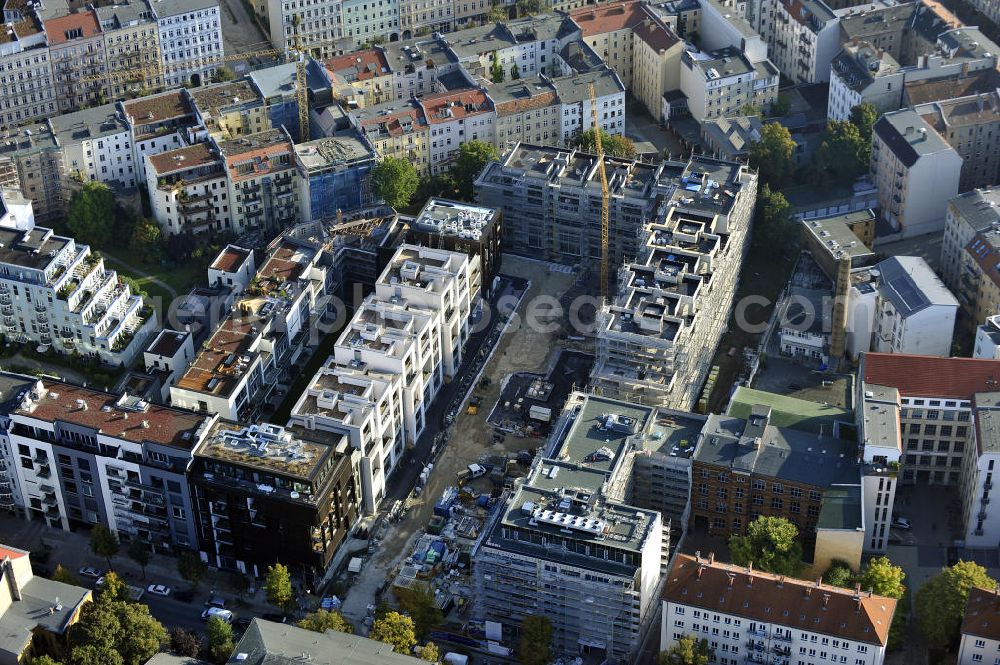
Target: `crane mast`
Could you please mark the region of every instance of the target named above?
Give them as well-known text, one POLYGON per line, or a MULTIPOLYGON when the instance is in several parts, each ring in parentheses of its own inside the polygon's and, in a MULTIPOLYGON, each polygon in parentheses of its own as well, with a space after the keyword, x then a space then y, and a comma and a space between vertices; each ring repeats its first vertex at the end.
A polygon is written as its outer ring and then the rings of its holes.
POLYGON ((594 85, 589 84, 589 94, 591 105, 592 124, 595 135, 595 145, 598 161, 602 192, 601 211, 601 280, 600 284, 602 300, 606 302, 608 297, 609 247, 609 190, 605 166, 604 154, 601 136, 601 129, 598 119, 598 113, 596 107, 596 95, 594 85))

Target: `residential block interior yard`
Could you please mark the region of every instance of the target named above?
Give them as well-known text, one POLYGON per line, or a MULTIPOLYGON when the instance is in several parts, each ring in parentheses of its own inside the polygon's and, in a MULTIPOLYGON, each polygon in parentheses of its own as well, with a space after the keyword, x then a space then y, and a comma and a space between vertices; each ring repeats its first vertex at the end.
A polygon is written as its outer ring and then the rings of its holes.
POLYGON ((422 661, 447 665, 1000 665, 1000 516, 992 499, 1000 442, 1000 12, 996 0, 453 0, 5 0, 0 50, 0 665, 400 665, 422 661))

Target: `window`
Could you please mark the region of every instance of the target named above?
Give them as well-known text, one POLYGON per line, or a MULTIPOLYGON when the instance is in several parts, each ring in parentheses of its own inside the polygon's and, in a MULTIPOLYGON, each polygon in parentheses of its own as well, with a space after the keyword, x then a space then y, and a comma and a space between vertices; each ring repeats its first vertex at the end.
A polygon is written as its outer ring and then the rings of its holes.
POLYGON ((185 519, 185 512, 183 508, 176 506, 172 506, 171 509, 172 516, 177 519, 185 519))

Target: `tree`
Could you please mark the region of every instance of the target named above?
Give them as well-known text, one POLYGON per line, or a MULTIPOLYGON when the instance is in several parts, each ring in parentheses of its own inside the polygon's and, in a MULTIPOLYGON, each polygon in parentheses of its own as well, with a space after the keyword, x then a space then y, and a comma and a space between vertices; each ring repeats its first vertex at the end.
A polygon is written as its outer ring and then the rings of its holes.
POLYGON ((167 640, 167 633, 163 626, 149 614, 147 605, 119 600, 109 600, 102 599, 85 607, 82 617, 70 630, 70 664, 75 665, 141 665, 154 655, 167 640))
POLYGON ((118 277, 120 282, 125 285, 129 286, 131 293, 135 295, 141 295, 144 299, 149 297, 148 293, 141 283, 136 279, 127 275, 119 273, 118 277))
POLYGON ((95 555, 106 558, 108 569, 112 568, 111 558, 117 554, 119 550, 120 544, 117 538, 105 525, 99 523, 92 526, 90 537, 90 549, 95 555))
POLYGON ((128 556, 134 561, 141 566, 143 578, 146 579, 146 567, 152 559, 152 553, 149 544, 140 538, 134 538, 129 544, 127 551, 128 556))
POLYGON ((779 94, 775 101, 770 105, 769 114, 773 117, 782 117, 788 115, 791 109, 791 100, 787 95, 779 94))
POLYGON ((902 567, 894 565, 888 557, 882 556, 870 559, 859 578, 862 589, 869 590, 876 594, 896 599, 902 599, 906 589, 903 583, 905 576, 902 567))
POLYGON ((503 82, 505 77, 503 68, 499 60, 497 52, 493 50, 491 58, 490 78, 493 83, 498 84, 503 82))
POLYGON ((164 627, 150 614, 148 606, 140 603, 122 602, 116 602, 115 607, 125 638, 119 645, 118 651, 123 655, 126 665, 141 665, 150 659, 154 654, 158 652, 167 641, 167 633, 164 627))
POLYGON ((89 181, 73 194, 70 200, 67 221, 67 226, 78 241, 105 248, 113 239, 113 229, 116 211, 116 201, 113 193, 104 183, 89 181))
POLYGON ((802 568, 802 546, 798 539, 798 528, 785 518, 760 516, 748 525, 746 535, 735 535, 730 538, 729 545, 733 562, 743 567, 751 563, 760 570, 796 577, 802 568))
POLYGON ((780 248, 795 240, 794 223, 791 217, 791 207, 784 195, 779 191, 773 190, 765 183, 758 192, 757 209, 753 233, 755 241, 760 245, 769 245, 776 248, 780 248))
POLYGON ((517 80, 521 78, 519 66, 515 63, 511 64, 510 74, 511 80, 517 80))
POLYGON ((987 573, 986 569, 973 562, 960 561, 953 566, 945 568, 925 583, 916 594, 915 607, 921 631, 929 647, 939 650, 946 649, 958 636, 960 626, 963 619, 969 591, 972 587, 994 589, 997 583, 987 573))
POLYGON ((509 10, 502 4, 498 4, 493 6, 491 10, 486 17, 486 22, 491 23, 505 23, 510 19, 509 10))
POLYGON ((457 191, 457 197, 466 201, 472 201, 475 195, 474 186, 475 180, 486 165, 490 162, 499 159, 498 151, 493 144, 478 140, 472 140, 461 145, 456 158, 450 170, 451 177, 457 191))
POLYGON ((404 159, 393 157, 386 157, 380 161, 371 174, 371 181, 374 192, 377 196, 384 200, 386 204, 396 209, 402 209, 408 205, 419 184, 419 178, 415 168, 412 163, 404 159))
POLYGON ((659 665, 708 665, 712 656, 707 640, 698 638, 692 635, 683 635, 672 648, 661 652, 659 658, 659 665))
POLYGON ((221 664, 226 662, 230 656, 234 648, 234 641, 232 627, 226 622, 217 616, 209 617, 207 628, 207 636, 208 650, 211 658, 217 663, 221 664))
POLYGON ((184 551, 178 558, 177 563, 178 571, 182 578, 190 582, 196 588, 207 571, 207 568, 196 553, 189 551, 184 551))
POLYGON ((60 665, 60 663, 51 657, 47 655, 41 655, 35 657, 30 661, 31 665, 60 665))
MULTIPOLYGON (((637 155, 637 151, 633 142, 624 136, 610 134, 600 128, 602 147, 605 155, 633 160, 637 155)), ((577 135, 572 142, 573 146, 585 152, 596 154, 595 129, 592 128, 577 135)))
POLYGON ((70 665, 126 665, 122 655, 112 648, 94 645, 85 645, 74 648, 70 653, 69 660, 70 665))
POLYGON ((130 250, 144 262, 151 262, 159 259, 163 248, 163 237, 160 227, 153 221, 146 219, 141 219, 134 227, 129 246, 130 250))
POLYGON ((517 16, 519 17, 535 15, 539 13, 543 10, 543 6, 541 0, 517 0, 515 5, 517 16))
POLYGON ((281 609, 287 609, 291 606, 293 599, 293 592, 290 577, 287 567, 277 562, 275 565, 268 567, 264 585, 268 601, 273 605, 281 609))
POLYGON ((442 612, 438 607, 433 593, 426 587, 421 586, 408 589, 400 589, 395 593, 401 610, 411 617, 413 621, 417 638, 423 640, 432 629, 440 625, 444 618, 442 612))
POLYGON ((547 665, 551 660, 552 625, 549 619, 542 615, 529 615, 522 620, 520 631, 520 640, 517 654, 519 662, 523 665, 547 665))
POLYGON ((822 579, 824 583, 845 588, 851 588, 854 583, 854 572, 848 563, 842 560, 834 559, 823 574, 822 579))
POLYGON ((862 139, 866 142, 870 143, 873 126, 881 115, 877 107, 869 102, 864 102, 853 107, 850 114, 850 122, 855 125, 858 129, 862 139))
POLYGON ((179 627, 171 629, 169 635, 171 651, 178 656, 194 658, 198 656, 201 650, 201 640, 192 632, 179 627))
POLYGON ((765 182, 774 186, 779 186, 784 183, 790 173, 793 162, 793 155, 797 144, 792 138, 788 129, 779 123, 768 123, 762 126, 760 139, 751 143, 748 149, 748 160, 751 167, 758 169, 760 178, 765 182))
POLYGON ((219 83, 229 81, 234 79, 236 75, 234 70, 226 65, 222 65, 216 69, 212 76, 212 81, 215 83, 219 83))
POLYGON ((432 642, 427 642, 420 650, 420 659, 427 662, 436 663, 440 663, 440 655, 438 647, 432 642))
POLYGON ((848 121, 829 121, 815 158, 817 166, 835 180, 841 182, 848 182, 863 174, 867 170, 870 153, 870 142, 865 142, 857 126, 848 121))
POLYGON ((53 573, 51 578, 52 580, 75 586, 81 586, 80 581, 74 574, 60 564, 58 564, 53 573))
POLYGON ((413 198, 417 202, 424 202, 433 197, 442 198, 458 198, 457 185, 448 172, 444 174, 432 175, 424 176, 420 178, 418 188, 413 198))
POLYGON ((103 582, 101 586, 99 598, 101 602, 125 601, 129 599, 129 591, 126 583, 114 571, 110 571, 103 576, 103 582))
POLYGON ((393 611, 374 622, 368 638, 392 645, 396 652, 409 655, 413 646, 417 644, 413 621, 408 617, 393 611))
POLYGON ((331 630, 343 633, 353 633, 353 626, 339 612, 320 609, 316 611, 308 614, 296 624, 301 628, 321 633, 331 630))

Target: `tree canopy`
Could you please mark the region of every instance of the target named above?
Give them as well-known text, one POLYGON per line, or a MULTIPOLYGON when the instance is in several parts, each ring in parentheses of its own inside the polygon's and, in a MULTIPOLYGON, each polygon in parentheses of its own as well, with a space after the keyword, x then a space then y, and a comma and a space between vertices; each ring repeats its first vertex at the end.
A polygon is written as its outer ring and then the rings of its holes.
POLYGON ((828 123, 816 155, 816 165, 835 180, 842 183, 850 182, 867 171, 870 152, 870 142, 865 141, 858 127, 849 121, 834 121, 828 123))
POLYGON ((374 193, 388 205, 398 210, 406 207, 416 191, 419 184, 419 179, 415 167, 407 160, 395 157, 384 157, 371 172, 371 181, 374 193))
POLYGON ((784 195, 779 191, 765 183, 758 191, 758 196, 755 221, 753 233, 758 244, 770 246, 774 248, 780 248, 797 239, 795 224, 791 216, 791 207, 784 195))
POLYGON ((758 169, 759 175, 764 182, 776 187, 784 183, 790 174, 792 169, 794 151, 797 144, 792 138, 788 129, 779 123, 773 122, 762 125, 760 140, 751 143, 748 150, 748 156, 749 164, 754 168, 758 169))
POLYGON ((418 586, 410 589, 400 589, 396 591, 396 595, 400 609, 413 619, 416 637, 422 641, 427 635, 429 631, 443 622, 443 615, 438 607, 433 593, 425 587, 418 586))
POLYGON ((551 645, 553 629, 550 621, 545 615, 529 615, 523 619, 520 629, 520 641, 518 645, 517 655, 519 662, 523 665, 547 665, 552 660, 551 645))
POLYGON ((440 663, 440 653, 437 645, 433 642, 427 642, 424 646, 420 648, 420 654, 419 652, 420 659, 427 662, 436 663, 440 663))
POLYGON ((142 568, 143 580, 146 576, 146 567, 152 559, 152 552, 149 543, 139 538, 134 538, 129 544, 127 550, 128 556, 142 568))
POLYGON ((108 568, 112 568, 111 559, 119 552, 120 544, 117 538, 104 524, 98 523, 92 527, 90 535, 90 549, 96 555, 106 559, 108 568))
POLYGON ((81 586, 80 581, 72 572, 60 564, 57 564, 51 578, 56 581, 75 586, 81 586))
POLYGON ((896 599, 901 599, 905 592, 904 580, 905 574, 902 567, 894 565, 888 557, 881 556, 870 559, 858 579, 863 590, 870 590, 876 594, 896 599))
POLYGON ((796 576, 802 569, 802 546, 798 539, 798 528, 787 519, 778 517, 762 516, 748 524, 746 535, 734 535, 730 538, 729 545, 733 562, 744 567, 751 563, 760 570, 791 576, 796 576))
POLYGON ((201 641, 198 636, 192 632, 179 627, 176 627, 170 630, 169 635, 171 651, 178 656, 184 656, 193 658, 199 655, 201 648, 201 641))
POLYGON ((915 607, 920 629, 929 647, 939 650, 945 649, 957 639, 970 589, 974 587, 993 589, 996 585, 996 581, 990 578, 985 568, 973 562, 961 561, 953 566, 945 568, 925 583, 916 594, 915 607))
POLYGON ((88 181, 78 190, 74 192, 70 200, 67 221, 67 226, 78 241, 106 248, 113 240, 116 211, 116 198, 106 184, 95 181, 88 181))
POLYGON ((196 552, 186 551, 181 553, 177 560, 178 573, 186 580, 196 587, 207 572, 207 566, 201 560, 196 552))
POLYGON ((234 644, 233 631, 231 625, 217 616, 213 616, 209 618, 207 625, 207 636, 208 650, 212 660, 221 665, 228 660, 234 648, 234 644))
MULTIPOLYGON (((604 153, 609 156, 633 159, 637 156, 637 151, 633 142, 627 137, 620 135, 612 135, 600 128, 602 146, 604 153)), ((596 130, 592 128, 577 135, 572 142, 573 146, 585 152, 596 153, 596 130)))
POLYGON ((287 567, 279 563, 268 567, 264 585, 268 601, 277 607, 283 609, 288 609, 292 604, 293 598, 293 594, 290 576, 287 567))
POLYGON ((103 582, 100 588, 100 596, 103 601, 125 601, 129 600, 129 590, 127 585, 118 574, 113 571, 109 571, 103 577, 103 582))
POLYGON ((374 621, 369 635, 370 639, 376 640, 393 646, 394 650, 398 653, 409 655, 412 649, 417 643, 413 621, 408 617, 395 611, 391 611, 374 621))
POLYGON ((353 633, 353 627, 339 612, 320 609, 308 614, 299 621, 297 625, 302 628, 322 633, 328 630, 345 633, 353 633))
POLYGON ((459 198, 466 201, 473 201, 475 196, 474 185, 476 179, 487 164, 499 158, 497 148, 491 143, 479 140, 472 140, 461 145, 455 160, 450 169, 451 178, 454 183, 459 198))
POLYGON ((866 142, 870 142, 871 139, 873 126, 880 116, 879 109, 869 102, 864 102, 853 107, 850 114, 850 122, 855 125, 858 129, 862 139, 866 142))
POLYGON ((84 607, 80 620, 70 630, 70 664, 75 665, 142 665, 167 642, 167 632, 159 622, 151 616, 147 605, 114 598, 107 594, 102 594, 97 601, 84 607))
POLYGON ((671 648, 661 652, 659 658, 659 665, 708 665, 711 659, 712 653, 709 647, 707 640, 698 638, 692 635, 684 635, 671 648))
POLYGON ((495 85, 503 82, 505 78, 505 73, 502 65, 499 60, 498 53, 494 50, 491 56, 490 79, 495 85))
POLYGON ((855 573, 847 562, 835 559, 823 574, 822 579, 824 583, 844 588, 850 588, 854 585, 855 573))

